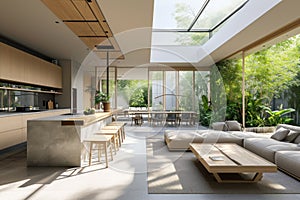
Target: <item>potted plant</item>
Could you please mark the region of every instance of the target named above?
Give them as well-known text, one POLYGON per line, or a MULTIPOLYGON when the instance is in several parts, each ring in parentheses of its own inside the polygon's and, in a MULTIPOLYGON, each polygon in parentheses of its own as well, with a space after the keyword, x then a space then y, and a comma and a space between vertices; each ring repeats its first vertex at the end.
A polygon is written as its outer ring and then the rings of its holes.
POLYGON ((110 101, 110 96, 105 93, 104 93, 101 91, 97 90, 95 96, 95 104, 98 105, 101 103, 102 103, 104 112, 109 112, 110 110, 110 104, 109 99, 110 101))

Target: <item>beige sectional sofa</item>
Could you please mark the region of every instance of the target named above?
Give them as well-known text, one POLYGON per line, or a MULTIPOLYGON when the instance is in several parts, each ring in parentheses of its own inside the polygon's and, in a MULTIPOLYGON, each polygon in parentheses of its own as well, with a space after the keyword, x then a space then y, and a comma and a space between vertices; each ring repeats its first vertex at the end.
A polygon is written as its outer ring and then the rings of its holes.
MULTIPOLYGON (((275 133, 267 134, 259 134, 251 132, 244 132, 240 130, 233 130, 228 131, 207 129, 209 130, 166 130, 164 135, 167 146, 170 151, 175 150, 188 150, 190 143, 235 143, 276 164, 279 168, 300 180, 300 127, 289 125, 278 125, 276 128, 275 133), (277 134, 284 129, 285 135, 277 134)), ((218 128, 212 127, 216 129, 223 127, 218 123, 218 128)))
POLYGON ((167 145, 169 150, 188 150, 190 142, 191 143, 235 143, 241 146, 243 145, 243 139, 239 137, 233 135, 228 132, 211 130, 192 130, 194 131, 188 130, 166 130, 164 135, 165 141, 167 145))
POLYGON ((235 143, 243 147, 243 142, 244 138, 250 138, 261 137, 265 138, 269 136, 266 134, 260 135, 262 134, 258 134, 251 132, 243 132, 239 123, 235 121, 229 121, 227 122, 217 122, 212 125, 212 129, 200 130, 166 130, 164 134, 164 138, 169 150, 188 150, 190 142, 191 143, 235 143))
POLYGON ((276 131, 277 131, 281 128, 283 128, 290 131, 286 136, 279 140, 271 138, 245 138, 243 146, 247 149, 276 164, 279 168, 300 180, 300 127, 289 125, 281 124, 277 126, 276 131), (291 140, 292 133, 294 135, 291 140))

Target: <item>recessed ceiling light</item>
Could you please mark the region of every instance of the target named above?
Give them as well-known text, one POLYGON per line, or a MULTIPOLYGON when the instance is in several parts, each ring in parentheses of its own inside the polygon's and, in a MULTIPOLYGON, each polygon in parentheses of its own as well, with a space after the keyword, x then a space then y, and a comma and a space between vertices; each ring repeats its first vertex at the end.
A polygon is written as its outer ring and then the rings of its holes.
POLYGON ((112 50, 115 48, 111 45, 95 45, 95 47, 99 50, 112 50))

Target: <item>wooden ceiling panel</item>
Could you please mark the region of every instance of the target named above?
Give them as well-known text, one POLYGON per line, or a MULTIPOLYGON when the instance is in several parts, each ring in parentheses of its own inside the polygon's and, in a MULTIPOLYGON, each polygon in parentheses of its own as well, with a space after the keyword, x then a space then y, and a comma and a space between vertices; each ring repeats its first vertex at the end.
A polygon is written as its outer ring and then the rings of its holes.
POLYGON ((90 7, 86 1, 87 0, 72 0, 74 4, 81 14, 85 20, 97 20, 95 16, 91 10, 90 7))
POLYGON ((80 37, 81 40, 87 45, 89 49, 93 50, 95 47, 95 45, 100 44, 108 38, 104 37, 80 37))
POLYGON ((89 25, 96 35, 97 36, 106 36, 106 35, 102 28, 98 22, 88 22, 89 25))
MULTIPOLYGON (((98 50, 94 47, 97 45, 112 45, 116 51, 110 53, 113 59, 124 59, 124 58, 117 42, 113 36, 113 34, 96 0, 89 2, 85 0, 42 0, 42 2, 74 32, 91 50, 98 50)), ((102 52, 100 56, 101 58, 105 58, 106 54, 102 52)))
POLYGON ((88 23, 84 22, 63 22, 78 36, 96 36, 94 32, 91 28, 88 23))
POLYGON ((56 16, 62 20, 83 20, 83 18, 74 5, 71 0, 42 0, 42 1, 56 16))
POLYGON ((101 21, 100 22, 100 23, 103 29, 106 33, 108 37, 112 37, 113 35, 106 21, 105 22, 101 21))
MULTIPOLYGON (((112 52, 109 52, 109 59, 125 59, 125 58, 121 51, 116 51, 112 52)), ((98 51, 94 52, 102 59, 106 59, 107 57, 107 52, 96 52, 98 51)))
POLYGON ((103 21, 105 20, 104 16, 101 11, 96 1, 92 1, 87 3, 89 4, 89 5, 92 11, 96 17, 99 21, 103 21))
POLYGON ((105 32, 106 30, 106 33, 108 37, 112 37, 113 34, 112 33, 107 23, 105 18, 104 17, 103 13, 102 13, 100 8, 98 4, 97 5, 96 1, 91 1, 93 2, 89 2, 90 7, 96 17, 99 21, 99 22, 102 27, 105 32))

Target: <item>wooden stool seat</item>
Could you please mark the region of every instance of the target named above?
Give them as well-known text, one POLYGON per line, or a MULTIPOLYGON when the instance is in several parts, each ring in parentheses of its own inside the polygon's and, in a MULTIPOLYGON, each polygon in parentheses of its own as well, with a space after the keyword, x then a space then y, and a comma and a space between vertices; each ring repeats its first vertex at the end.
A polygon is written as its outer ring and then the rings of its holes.
POLYGON ((113 145, 114 143, 114 149, 116 153, 116 150, 119 150, 119 145, 120 147, 119 141, 120 141, 119 139, 118 130, 114 129, 110 129, 106 130, 102 129, 94 133, 97 135, 111 135, 114 142, 113 145))
POLYGON ((123 142, 122 127, 123 126, 115 125, 109 125, 111 126, 106 126, 100 129, 103 130, 117 130, 118 132, 119 145, 120 147, 122 142, 123 142))
POLYGON ((115 126, 116 125, 121 126, 121 129, 122 133, 121 131, 122 135, 122 141, 125 140, 125 128, 124 128, 126 124, 127 123, 121 122, 115 122, 117 121, 113 122, 109 124, 105 125, 108 126, 115 126))
POLYGON ((92 153, 93 150, 97 149, 98 151, 98 157, 100 163, 101 155, 101 150, 104 149, 105 156, 106 168, 108 167, 108 161, 107 150, 108 146, 110 148, 111 160, 113 160, 112 149, 112 135, 92 135, 83 140, 83 142, 88 142, 90 143, 89 160, 89 165, 91 165, 92 153), (93 148, 93 145, 96 144, 98 145, 98 148, 93 148))

